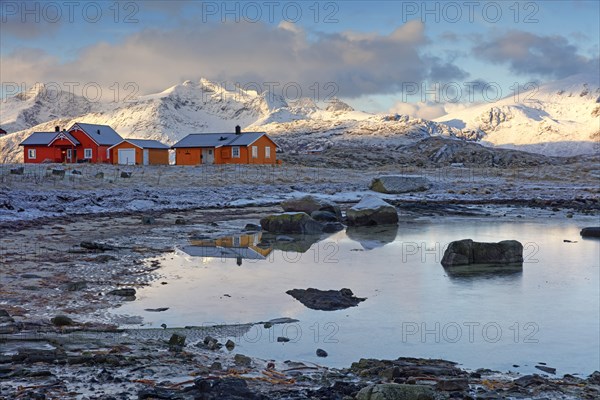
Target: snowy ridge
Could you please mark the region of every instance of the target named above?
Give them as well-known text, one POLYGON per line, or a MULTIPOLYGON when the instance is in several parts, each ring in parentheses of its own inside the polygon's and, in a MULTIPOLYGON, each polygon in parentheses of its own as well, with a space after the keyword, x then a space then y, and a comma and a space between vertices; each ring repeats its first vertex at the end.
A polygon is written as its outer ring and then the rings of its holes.
POLYGON ((53 131, 55 126, 68 127, 77 121, 110 125, 124 137, 158 140, 171 145, 190 133, 233 131, 236 124, 244 129, 267 131, 285 150, 298 151, 322 150, 339 142, 369 147, 394 147, 406 145, 431 136, 442 136, 480 142, 485 145, 507 147, 550 155, 567 155, 597 153, 600 136, 600 85, 598 77, 579 75, 567 79, 547 84, 536 89, 522 92, 518 98, 511 96, 492 104, 480 104, 431 121, 404 115, 373 114, 355 110, 339 99, 332 99, 321 108, 311 99, 305 98, 288 102, 282 97, 269 92, 259 93, 201 79, 197 82, 186 81, 158 93, 139 97, 131 101, 116 103, 92 103, 81 97, 57 93, 52 97, 50 88, 39 87, 5 100, 0 111, 0 126, 12 133, 0 139, 0 162, 17 162, 22 160, 22 151, 17 145, 33 131, 53 131))

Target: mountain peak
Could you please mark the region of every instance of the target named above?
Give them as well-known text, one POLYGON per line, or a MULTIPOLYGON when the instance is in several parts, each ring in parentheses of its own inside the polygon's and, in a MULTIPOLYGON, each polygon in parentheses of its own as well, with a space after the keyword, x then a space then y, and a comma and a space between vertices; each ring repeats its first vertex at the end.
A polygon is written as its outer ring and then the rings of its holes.
POLYGON ((347 112, 356 111, 351 106, 346 103, 335 97, 328 102, 328 104, 325 110, 332 112, 347 112))

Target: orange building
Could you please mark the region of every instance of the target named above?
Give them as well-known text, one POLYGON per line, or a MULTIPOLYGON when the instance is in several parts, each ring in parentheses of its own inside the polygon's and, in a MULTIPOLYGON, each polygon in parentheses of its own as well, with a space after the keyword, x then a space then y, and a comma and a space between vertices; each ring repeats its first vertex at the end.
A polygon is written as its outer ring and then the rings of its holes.
POLYGON ((263 132, 241 132, 240 126, 236 126, 236 133, 212 133, 190 134, 171 147, 175 150, 175 165, 225 164, 276 164, 276 143, 263 132))
POLYGON ((123 139, 122 141, 109 148, 111 155, 112 164, 137 165, 169 165, 169 146, 155 140, 129 139, 123 139))

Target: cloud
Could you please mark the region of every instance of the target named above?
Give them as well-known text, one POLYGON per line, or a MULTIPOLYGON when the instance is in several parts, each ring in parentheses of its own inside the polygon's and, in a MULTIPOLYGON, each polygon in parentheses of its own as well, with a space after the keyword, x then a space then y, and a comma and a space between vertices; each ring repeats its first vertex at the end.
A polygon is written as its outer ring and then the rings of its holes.
POLYGON ((323 98, 333 94, 340 97, 353 98, 363 95, 397 93, 405 82, 420 82, 432 75, 439 79, 461 79, 465 73, 453 64, 436 57, 422 56, 421 51, 428 43, 424 25, 419 21, 412 21, 398 27, 388 35, 372 34, 307 32, 285 23, 275 26, 259 23, 242 22, 238 23, 192 24, 169 30, 161 28, 147 29, 131 34, 118 43, 97 43, 81 50, 72 61, 64 62, 40 50, 21 49, 2 57, 0 64, 4 81, 79 82, 83 84, 96 81, 104 88, 116 83, 135 82, 140 88, 140 94, 161 90, 187 79, 195 80, 204 77, 215 81, 251 82, 276 82, 280 91, 285 85, 299 84, 304 96, 323 98))
POLYGON ((390 113, 396 113, 404 115, 408 115, 415 118, 421 118, 431 120, 435 119, 450 113, 464 109, 470 105, 455 103, 446 103, 424 102, 410 103, 398 101, 389 110, 390 113))
POLYGON ((497 64, 507 64, 512 72, 519 74, 531 74, 557 78, 562 78, 584 72, 597 71, 599 61, 598 57, 590 58, 580 54, 577 46, 572 44, 564 37, 559 35, 541 36, 527 32, 514 30, 487 40, 479 39, 477 44, 472 48, 472 54, 476 57, 497 64))

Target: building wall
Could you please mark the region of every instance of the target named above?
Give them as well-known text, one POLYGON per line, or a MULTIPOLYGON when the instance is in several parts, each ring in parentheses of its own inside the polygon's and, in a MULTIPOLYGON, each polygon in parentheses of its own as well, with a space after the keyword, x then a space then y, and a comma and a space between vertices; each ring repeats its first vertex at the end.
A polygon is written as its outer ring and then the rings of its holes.
POLYGON ((83 160, 85 155, 84 150, 87 148, 92 149, 92 156, 89 162, 98 163, 111 162, 112 157, 111 159, 110 155, 107 155, 107 149, 111 146, 100 146, 95 143, 87 134, 80 130, 76 129, 68 132, 73 136, 80 142, 80 146, 77 147, 77 160, 83 160))
POLYGON ((139 148, 129 143, 125 142, 113 147, 110 151, 110 156, 112 164, 118 164, 119 159, 118 158, 118 149, 135 149, 135 165, 141 165, 143 160, 142 150, 139 148))
POLYGON ((236 158, 232 157, 232 146, 227 146, 222 148, 217 151, 220 162, 217 162, 217 157, 215 157, 215 163, 226 164, 276 164, 276 147, 274 142, 266 136, 263 136, 249 146, 240 146, 240 157, 236 158), (252 158, 252 147, 257 145, 258 153, 256 158, 252 158), (265 148, 267 147, 271 148, 270 158, 266 158, 266 153, 265 148))
POLYGON ((201 148, 176 148, 175 153, 176 165, 199 165, 201 162, 201 148))
POLYGON ((167 149, 149 149, 149 164, 152 165, 169 165, 169 150, 167 149))
POLYGON ((49 147, 45 145, 41 146, 24 146, 24 163, 41 163, 47 160, 54 162, 61 162, 61 153, 59 148, 49 147), (36 149, 36 157, 33 159, 28 158, 29 149, 36 149))

